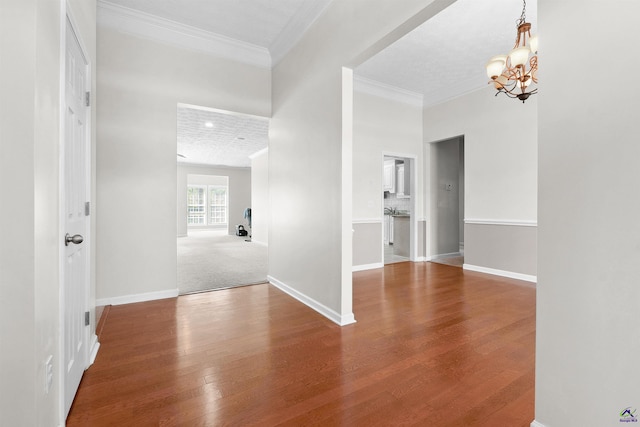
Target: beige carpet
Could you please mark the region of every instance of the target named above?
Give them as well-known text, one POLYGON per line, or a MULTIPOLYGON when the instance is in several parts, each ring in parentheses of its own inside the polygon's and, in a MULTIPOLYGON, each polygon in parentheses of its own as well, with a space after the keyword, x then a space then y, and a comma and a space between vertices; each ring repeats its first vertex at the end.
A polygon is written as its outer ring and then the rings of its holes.
POLYGON ((180 294, 184 294, 267 282, 268 252, 267 247, 256 243, 246 241, 247 237, 227 236, 226 231, 192 231, 188 237, 182 237, 177 239, 178 271, 178 287, 180 294))

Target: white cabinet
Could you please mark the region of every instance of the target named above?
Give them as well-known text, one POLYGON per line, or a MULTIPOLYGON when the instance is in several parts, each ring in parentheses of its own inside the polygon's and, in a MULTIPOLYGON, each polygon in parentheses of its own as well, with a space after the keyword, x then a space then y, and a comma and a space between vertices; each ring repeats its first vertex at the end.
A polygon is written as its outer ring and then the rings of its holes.
POLYGON ((397 165, 396 188, 396 193, 398 198, 409 198, 411 185, 410 180, 410 165, 405 162, 397 165))
POLYGON ((404 164, 401 164, 397 166, 396 192, 397 196, 401 197, 405 195, 405 168, 404 164))
POLYGON ((394 237, 394 220, 393 216, 389 215, 384 215, 384 244, 393 244, 394 237))
POLYGON ((396 193, 396 177, 395 160, 384 160, 384 174, 383 191, 387 191, 391 193, 396 193))

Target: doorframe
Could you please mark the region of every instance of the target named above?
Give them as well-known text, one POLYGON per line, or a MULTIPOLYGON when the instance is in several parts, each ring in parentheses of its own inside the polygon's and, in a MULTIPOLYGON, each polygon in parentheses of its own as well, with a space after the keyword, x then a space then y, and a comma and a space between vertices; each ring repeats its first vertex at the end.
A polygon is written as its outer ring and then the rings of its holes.
POLYGON ((458 206, 459 214, 462 213, 462 223, 464 228, 466 215, 465 215, 467 203, 466 196, 467 191, 466 180, 466 171, 467 167, 466 156, 466 141, 465 134, 459 134, 440 139, 424 142, 424 152, 425 186, 424 191, 426 200, 425 201, 426 211, 428 220, 426 227, 425 256, 425 261, 430 261, 437 258, 439 254, 434 254, 434 246, 432 238, 436 232, 434 226, 435 219, 437 215, 437 207, 432 203, 432 199, 435 189, 435 184, 432 179, 433 162, 435 161, 433 157, 433 152, 436 148, 436 144, 456 139, 458 139, 462 142, 463 150, 463 165, 458 168, 462 168, 463 180, 463 199, 464 205, 462 209, 458 206))
MULTIPOLYGON (((86 193, 87 201, 92 201, 92 127, 93 97, 92 62, 85 44, 80 34, 78 22, 74 17, 71 9, 66 0, 60 0, 60 55, 59 132, 58 163, 59 167, 58 176, 58 197, 59 224, 58 241, 63 243, 66 232, 65 209, 65 151, 66 123, 65 119, 66 109, 66 78, 67 26, 68 22, 74 34, 87 65, 86 86, 92 97, 90 107, 85 110, 86 120, 85 134, 87 147, 85 163, 86 169, 86 193)), ((65 370, 64 361, 65 351, 64 347, 65 341, 65 251, 60 245, 59 256, 59 288, 58 347, 56 368, 58 372, 58 403, 59 425, 64 425, 66 420, 65 407, 65 370)), ((91 248, 92 237, 91 233, 94 211, 90 205, 90 214, 84 237, 86 254, 84 310, 91 312, 95 307, 90 307, 92 253, 91 248)), ((85 370, 90 366, 95 358, 100 344, 97 340, 97 336, 91 337, 91 326, 95 321, 84 327, 85 350, 82 361, 85 370)))
MULTIPOLYGON (((392 157, 403 158, 410 161, 410 205, 411 209, 410 218, 410 253, 409 260, 412 262, 418 262, 418 224, 416 210, 417 173, 416 169, 418 156, 416 154, 412 154, 382 150, 380 160, 380 168, 382 176, 382 182, 384 182, 384 163, 385 157, 392 157)), ((381 236, 384 236, 384 197, 382 197, 380 211, 383 215, 381 223, 381 236)), ((384 266, 384 243, 382 239, 380 244, 381 250, 382 262, 384 266)))

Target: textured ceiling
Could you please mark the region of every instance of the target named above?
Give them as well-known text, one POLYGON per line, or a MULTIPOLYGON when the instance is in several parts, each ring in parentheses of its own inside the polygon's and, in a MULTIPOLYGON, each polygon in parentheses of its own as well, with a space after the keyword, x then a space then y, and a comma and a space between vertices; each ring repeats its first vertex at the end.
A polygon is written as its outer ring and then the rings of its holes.
MULTIPOLYGON (((457 0, 455 3, 354 70, 357 75, 424 95, 424 105, 432 105, 462 95, 471 91, 487 87, 488 80, 484 66, 490 57, 499 54, 506 54, 512 49, 516 34, 516 22, 522 13, 522 2, 518 0, 457 0)), ((537 1, 529 0, 527 4, 526 16, 528 22, 532 23, 532 32, 537 34, 537 1)))
POLYGON ((268 120, 264 118, 222 112, 179 105, 177 111, 177 143, 178 163, 186 163, 235 167, 251 167, 249 156, 267 147, 268 143, 268 120))

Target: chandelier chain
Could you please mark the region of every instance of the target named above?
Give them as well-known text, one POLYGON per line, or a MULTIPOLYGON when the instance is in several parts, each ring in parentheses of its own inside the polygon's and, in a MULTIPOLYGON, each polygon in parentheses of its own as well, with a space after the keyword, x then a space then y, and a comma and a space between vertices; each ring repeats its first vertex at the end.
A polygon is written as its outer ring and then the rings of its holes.
POLYGON ((523 0, 523 7, 520 18, 516 21, 516 27, 518 27, 522 24, 526 22, 526 0, 523 0))

